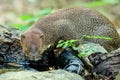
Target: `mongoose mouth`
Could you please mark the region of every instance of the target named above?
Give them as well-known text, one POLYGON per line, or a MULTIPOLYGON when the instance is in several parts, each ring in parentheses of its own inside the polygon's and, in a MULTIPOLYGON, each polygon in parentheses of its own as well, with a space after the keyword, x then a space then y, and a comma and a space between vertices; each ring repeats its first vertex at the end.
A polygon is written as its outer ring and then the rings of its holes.
POLYGON ((37 55, 35 56, 32 55, 28 56, 30 60, 37 61, 42 59, 42 55, 37 55))

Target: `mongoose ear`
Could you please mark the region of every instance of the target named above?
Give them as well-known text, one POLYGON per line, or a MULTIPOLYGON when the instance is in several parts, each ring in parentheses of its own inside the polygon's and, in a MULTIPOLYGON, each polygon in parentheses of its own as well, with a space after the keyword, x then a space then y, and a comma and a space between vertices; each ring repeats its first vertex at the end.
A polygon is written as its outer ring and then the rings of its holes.
POLYGON ((23 35, 21 35, 21 40, 25 39, 25 36, 23 35))
POLYGON ((43 38, 45 36, 42 34, 41 33, 40 38, 43 38))

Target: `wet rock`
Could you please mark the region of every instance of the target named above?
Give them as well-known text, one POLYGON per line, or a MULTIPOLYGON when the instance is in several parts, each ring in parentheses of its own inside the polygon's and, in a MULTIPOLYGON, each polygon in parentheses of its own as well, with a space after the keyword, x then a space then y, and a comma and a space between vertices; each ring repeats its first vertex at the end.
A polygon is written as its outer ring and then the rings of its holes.
POLYGON ((103 54, 107 53, 107 50, 103 49, 105 48, 101 46, 101 45, 89 42, 88 43, 81 45, 78 47, 78 55, 82 60, 85 65, 88 69, 90 72, 91 70, 93 67, 93 66, 88 58, 90 55, 95 54, 97 53, 95 52, 101 52, 99 53, 103 54))
MULTIPOLYGON (((48 80, 46 79, 57 80, 55 79, 60 80, 64 78, 64 80, 66 79, 67 80, 81 80, 80 78, 78 79, 77 76, 79 75, 72 73, 69 73, 65 71, 62 71, 63 73, 63 77, 60 76, 59 71, 60 73, 62 72, 58 70, 51 72, 33 72, 34 71, 44 71, 49 70, 49 67, 57 67, 54 69, 58 69, 58 65, 60 67, 60 63, 59 65, 55 64, 58 63, 56 60, 54 52, 54 49, 50 48, 44 52, 42 59, 38 61, 29 61, 29 60, 22 51, 20 43, 20 36, 22 32, 20 30, 12 28, 6 28, 0 25, 0 75, 0 80, 9 80, 11 79, 7 79, 10 77, 12 78, 11 80, 13 80, 13 77, 11 77, 15 75, 17 79, 15 80, 21 80, 26 79, 26 74, 27 75, 29 80, 39 80, 41 79, 48 80), (17 72, 11 72, 12 71, 26 70, 24 69, 31 70, 33 71, 31 72, 27 71, 17 72), (3 75, 8 76, 8 77, 3 77, 3 75), (70 77, 65 76, 64 75, 69 75, 70 77), (45 73, 46 75, 47 73, 47 79, 46 77, 45 73), (71 76, 71 74, 74 75, 74 76, 71 76), (10 73, 4 73, 6 72, 8 72, 10 73), (18 75, 15 74, 19 73, 18 74, 18 75), (57 75, 59 77, 56 77, 57 75), (20 78, 20 79, 18 78, 19 76, 20 78), (30 76, 31 79, 29 79, 30 76), (54 75, 55 77, 53 77, 54 75), (66 73, 68 74, 65 74, 66 73), (42 75, 43 74, 45 75, 42 75)), ((71 63, 78 61, 77 63, 81 64, 81 62, 82 60, 82 62, 86 69, 86 66, 90 67, 91 63, 93 67, 92 66, 90 73, 88 70, 87 75, 86 77, 86 71, 85 73, 84 71, 85 75, 82 76, 84 76, 86 80, 95 80, 104 79, 113 80, 117 74, 120 69, 120 60, 119 62, 120 56, 120 48, 108 54, 101 54, 103 53, 107 53, 107 51, 101 46, 97 44, 89 43, 91 44, 84 44, 81 48, 80 46, 78 52, 88 54, 87 57, 88 60, 89 58, 89 62, 84 63, 86 62, 82 58, 79 62, 78 58, 75 60, 73 58, 73 61, 67 61, 69 62, 65 65, 68 65, 67 67, 68 71, 73 68, 71 68, 71 63), (94 73, 96 73, 97 77, 95 77, 94 73), (87 63, 88 65, 85 64, 87 63)), ((78 69, 76 65, 74 67, 73 63, 72 65, 74 68, 74 70, 79 70, 78 69)), ((64 65, 62 62, 61 61, 61 65, 64 65)), ((64 69, 65 66, 61 68, 64 69)), ((60 57, 63 58, 63 57, 64 56, 60 57)), ((72 53, 71 51, 70 53, 72 53)))
POLYGON ((89 58, 91 63, 94 65, 93 72, 97 72, 95 73, 101 76, 104 76, 108 78, 108 80, 114 80, 115 76, 117 75, 120 70, 120 52, 116 52, 114 53, 104 54, 104 55, 100 53, 92 54, 89 58))
POLYGON ((5 26, 0 25, 0 68, 10 67, 9 68, 11 67, 9 66, 14 67, 12 66, 16 67, 17 64, 15 65, 10 65, 10 63, 14 63, 18 63, 18 64, 28 60, 27 58, 22 51, 22 49, 20 43, 20 39, 19 39, 22 32, 23 31, 21 31, 17 29, 8 27, 3 27, 5 26))
POLYGON ((8 69, 12 68, 10 69, 16 68, 20 68, 32 70, 30 69, 33 68, 37 70, 42 71, 49 70, 49 66, 53 66, 54 65, 50 65, 54 63, 53 61, 54 61, 51 57, 53 56, 48 53, 51 53, 51 49, 50 51, 46 51, 43 55, 42 59, 38 61, 31 61, 27 58, 29 57, 26 57, 22 50, 22 48, 20 44, 20 37, 22 33, 22 31, 18 30, 19 29, 9 27, 5 27, 1 25, 0 26, 0 69, 3 68, 10 68, 8 69))
POLYGON ((104 54, 105 53, 107 53, 107 49, 106 51, 101 45, 89 42, 89 43, 84 44, 79 46, 78 51, 78 52, 82 54, 86 54, 86 56, 92 55, 91 54, 96 52, 100 52, 104 54))
MULTIPOLYGON (((101 46, 99 44, 89 43, 88 44, 84 44, 81 46, 79 48, 78 52, 81 53, 85 54, 87 55, 83 57, 82 60, 85 66, 89 68, 91 70, 87 73, 96 73, 96 77, 95 75, 93 75, 95 80, 100 79, 100 78, 103 79, 109 80, 113 80, 120 70, 120 60, 119 62, 120 56, 120 48, 116 49, 118 50, 112 51, 109 53, 101 46)), ((88 74, 86 78, 87 79, 94 79, 90 77, 92 77, 93 76, 88 74), (90 78, 88 78, 89 75, 90 78)))
POLYGON ((83 69, 84 65, 80 59, 71 52, 67 50, 63 50, 59 56, 57 62, 57 63, 59 66, 61 68, 67 71, 73 72, 78 74, 82 74, 82 72, 84 68, 83 69))
POLYGON ((120 70, 119 73, 116 75, 115 80, 120 80, 120 70))
POLYGON ((0 80, 84 80, 81 76, 76 74, 72 73, 62 70, 54 70, 52 71, 39 72, 31 71, 26 71, 12 72, 8 72, 0 75, 0 80))

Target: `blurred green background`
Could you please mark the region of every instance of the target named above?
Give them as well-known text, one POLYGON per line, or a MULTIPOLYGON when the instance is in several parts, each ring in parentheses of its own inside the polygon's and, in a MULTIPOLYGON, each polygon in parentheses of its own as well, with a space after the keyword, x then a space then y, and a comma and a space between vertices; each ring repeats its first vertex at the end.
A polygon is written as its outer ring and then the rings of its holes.
POLYGON ((0 24, 4 25, 13 26, 11 27, 16 27, 24 31, 25 30, 29 27, 37 20, 45 15, 50 14, 52 12, 56 11, 58 9, 72 7, 87 7, 92 8, 96 10, 97 10, 103 14, 113 22, 116 26, 119 32, 120 22, 120 0, 0 0, 0 24))

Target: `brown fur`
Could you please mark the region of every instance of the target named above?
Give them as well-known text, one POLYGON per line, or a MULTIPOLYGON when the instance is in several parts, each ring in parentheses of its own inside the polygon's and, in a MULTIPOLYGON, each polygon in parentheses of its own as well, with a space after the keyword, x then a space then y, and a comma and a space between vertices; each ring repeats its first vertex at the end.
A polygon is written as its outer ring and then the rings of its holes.
POLYGON ((110 51, 114 49, 118 48, 118 44, 120 41, 119 35, 118 34, 114 26, 108 19, 98 12, 87 8, 69 8, 67 9, 63 9, 48 15, 42 18, 36 22, 21 36, 21 42, 23 50, 30 58, 31 59, 35 60, 36 59, 39 57, 45 48, 45 47, 42 46, 48 46, 48 45, 53 43, 53 44, 57 42, 58 40, 63 39, 82 39, 80 38, 84 36, 82 35, 100 36, 110 37, 113 39, 112 41, 100 39, 85 39, 83 40, 90 41, 96 43, 98 43, 105 47, 108 51, 110 51))

